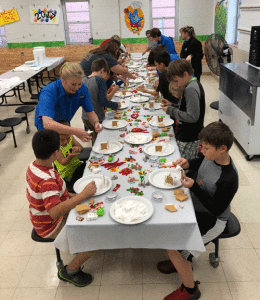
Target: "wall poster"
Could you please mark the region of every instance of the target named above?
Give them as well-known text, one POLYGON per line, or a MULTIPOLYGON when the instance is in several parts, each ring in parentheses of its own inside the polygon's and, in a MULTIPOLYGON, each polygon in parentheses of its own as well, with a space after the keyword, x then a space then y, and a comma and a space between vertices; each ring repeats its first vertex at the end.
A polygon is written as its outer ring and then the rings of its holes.
POLYGON ((59 19, 60 9, 55 7, 51 8, 41 7, 36 7, 30 6, 29 8, 30 14, 30 18, 31 24, 48 25, 54 25, 59 24, 59 19))
POLYGON ((144 20, 145 22, 143 11, 141 10, 142 4, 142 2, 138 1, 133 1, 131 4, 131 5, 124 9, 125 19, 125 23, 128 29, 134 34, 140 35, 140 33, 142 30, 144 26, 144 20))

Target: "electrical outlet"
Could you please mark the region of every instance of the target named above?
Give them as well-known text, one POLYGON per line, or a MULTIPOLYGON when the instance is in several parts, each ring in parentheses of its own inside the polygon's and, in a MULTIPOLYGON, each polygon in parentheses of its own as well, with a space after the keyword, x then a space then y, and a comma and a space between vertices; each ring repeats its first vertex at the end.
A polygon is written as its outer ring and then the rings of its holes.
POLYGON ((130 47, 130 51, 133 51, 133 47, 130 47))
POLYGON ((24 52, 21 52, 21 56, 24 56, 24 52))

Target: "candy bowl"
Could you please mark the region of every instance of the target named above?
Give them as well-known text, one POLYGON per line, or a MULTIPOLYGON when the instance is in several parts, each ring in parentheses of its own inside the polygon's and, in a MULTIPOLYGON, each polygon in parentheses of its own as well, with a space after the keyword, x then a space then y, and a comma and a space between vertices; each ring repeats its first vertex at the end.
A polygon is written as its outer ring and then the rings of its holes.
POLYGON ((113 202, 111 201, 115 201, 118 195, 117 192, 112 191, 110 192, 109 192, 106 198, 107 200, 113 202))
POLYGON ((161 202, 163 199, 164 195, 163 193, 159 191, 156 191, 152 193, 152 200, 155 202, 161 202))

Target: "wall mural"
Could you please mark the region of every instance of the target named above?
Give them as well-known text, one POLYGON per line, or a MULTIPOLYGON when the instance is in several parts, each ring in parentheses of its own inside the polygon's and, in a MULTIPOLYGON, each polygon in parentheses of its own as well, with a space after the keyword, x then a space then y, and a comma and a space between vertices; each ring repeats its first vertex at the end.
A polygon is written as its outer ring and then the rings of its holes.
POLYGON ((133 1, 131 4, 131 5, 124 9, 125 17, 125 23, 128 29, 133 33, 139 35, 142 30, 144 26, 144 15, 141 9, 142 3, 139 1, 133 1))
POLYGON ((215 9, 215 15, 214 32, 217 34, 219 34, 225 38, 226 34, 227 24, 227 3, 224 3, 225 0, 223 1, 224 0, 217 2, 215 9))
POLYGON ((59 9, 57 8, 35 8, 31 6, 29 7, 30 13, 30 18, 31 24, 51 25, 54 25, 59 24, 59 9))

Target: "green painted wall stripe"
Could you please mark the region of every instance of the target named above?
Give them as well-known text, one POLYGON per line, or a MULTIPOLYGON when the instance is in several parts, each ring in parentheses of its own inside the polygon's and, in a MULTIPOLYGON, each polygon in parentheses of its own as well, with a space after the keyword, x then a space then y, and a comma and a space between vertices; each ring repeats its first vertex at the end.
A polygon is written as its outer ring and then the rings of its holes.
POLYGON ((8 47, 9 49, 16 48, 31 48, 39 46, 52 47, 61 47, 65 46, 65 42, 63 41, 52 41, 48 42, 37 42, 19 43, 8 43, 8 47))
MULTIPOLYGON (((197 39, 200 41, 206 41, 209 35, 197 35, 197 39)), ((181 36, 179 36, 179 41, 180 41, 184 42, 183 41, 181 38, 181 36)))
MULTIPOLYGON (((146 37, 142 37, 144 38, 124 38, 120 41, 124 44, 129 44, 144 43, 148 43, 148 41, 146 37)), ((107 39, 94 39, 93 43, 95 44, 93 45, 99 45, 105 40, 107 39)))

